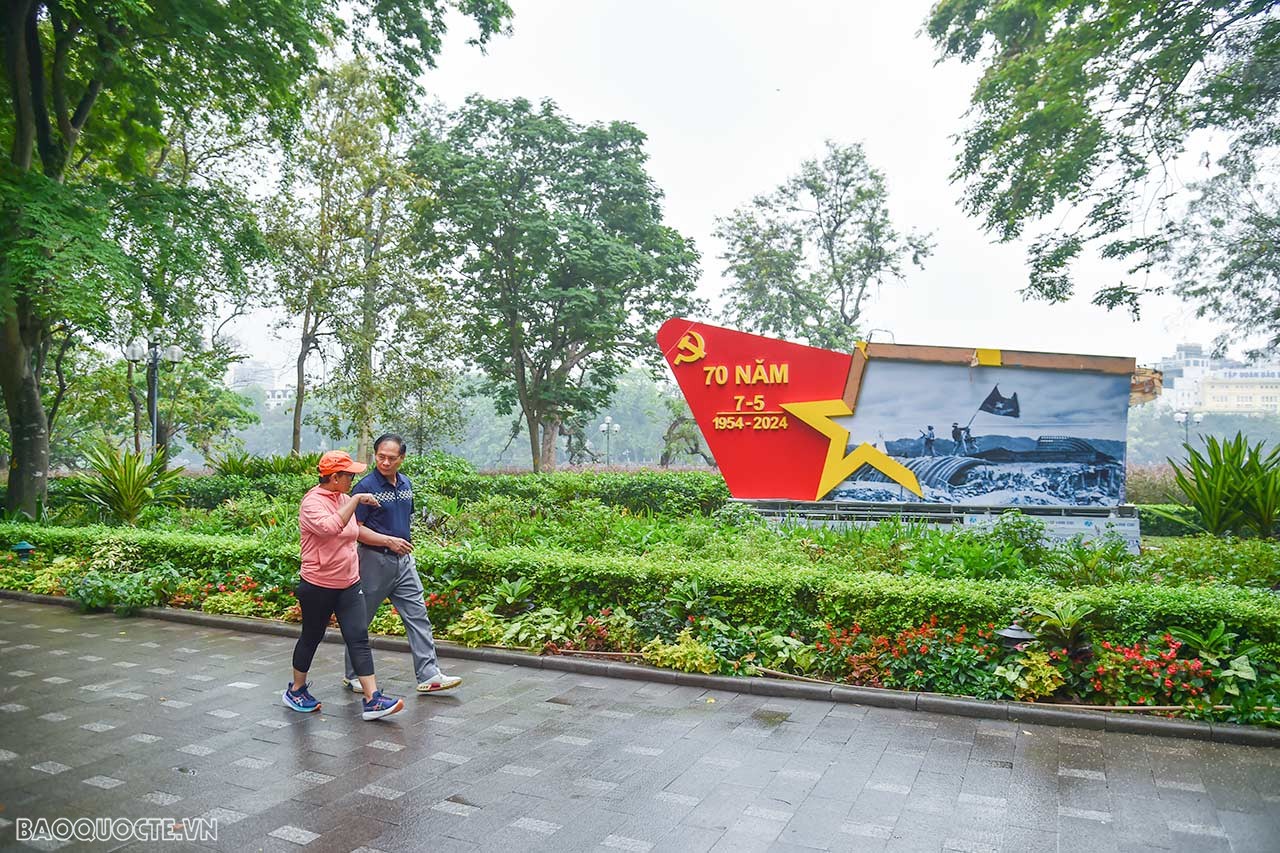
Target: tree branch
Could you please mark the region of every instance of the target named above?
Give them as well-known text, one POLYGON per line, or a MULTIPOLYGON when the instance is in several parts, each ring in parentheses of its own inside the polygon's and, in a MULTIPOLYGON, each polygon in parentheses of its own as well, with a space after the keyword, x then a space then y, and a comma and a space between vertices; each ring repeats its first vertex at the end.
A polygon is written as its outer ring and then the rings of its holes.
POLYGON ((43 171, 48 177, 56 177, 60 174, 62 163, 55 146, 46 101, 43 53, 39 35, 37 9, 33 4, 23 24, 31 109, 36 145, 39 152, 43 171))

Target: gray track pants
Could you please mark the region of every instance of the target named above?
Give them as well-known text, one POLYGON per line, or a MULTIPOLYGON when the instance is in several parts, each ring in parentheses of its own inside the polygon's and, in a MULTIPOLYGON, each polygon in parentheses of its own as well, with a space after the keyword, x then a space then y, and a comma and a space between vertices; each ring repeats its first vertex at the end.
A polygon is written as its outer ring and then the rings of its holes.
MULTIPOLYGON (((440 672, 431 626, 424 603, 424 592, 413 556, 388 554, 359 544, 358 551, 361 580, 367 614, 366 624, 372 621, 381 603, 388 598, 398 612, 404 624, 418 684, 427 681, 440 672)), ((348 679, 355 679, 354 670, 349 654, 343 660, 348 679)))

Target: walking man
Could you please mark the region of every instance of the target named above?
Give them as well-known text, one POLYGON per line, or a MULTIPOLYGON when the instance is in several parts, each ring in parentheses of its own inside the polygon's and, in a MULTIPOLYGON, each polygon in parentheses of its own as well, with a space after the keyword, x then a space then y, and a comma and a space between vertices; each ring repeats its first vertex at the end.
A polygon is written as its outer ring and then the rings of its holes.
MULTIPOLYGON (((371 623, 381 603, 388 598, 403 620, 412 656, 419 693, 433 693, 457 687, 463 679, 444 674, 439 667, 430 623, 424 603, 424 592, 412 552, 410 523, 413 513, 413 485, 399 470, 405 458, 406 446, 404 439, 397 434, 384 434, 374 444, 376 468, 352 488, 352 496, 367 492, 377 498, 377 506, 360 505, 355 512, 360 525, 358 551, 360 574, 367 614, 366 624, 371 623)), ((346 684, 353 692, 362 689, 349 656, 345 660, 346 684)))

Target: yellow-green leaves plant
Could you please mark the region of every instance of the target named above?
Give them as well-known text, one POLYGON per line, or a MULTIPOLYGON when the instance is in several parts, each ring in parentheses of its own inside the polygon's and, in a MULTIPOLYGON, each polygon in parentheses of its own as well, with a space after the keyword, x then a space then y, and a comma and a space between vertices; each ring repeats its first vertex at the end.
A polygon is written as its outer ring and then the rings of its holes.
POLYGON ((688 672, 715 673, 719 668, 719 660, 714 650, 709 646, 695 639, 689 629, 684 629, 676 638, 676 643, 666 644, 657 636, 641 649, 644 660, 656 666, 688 672))

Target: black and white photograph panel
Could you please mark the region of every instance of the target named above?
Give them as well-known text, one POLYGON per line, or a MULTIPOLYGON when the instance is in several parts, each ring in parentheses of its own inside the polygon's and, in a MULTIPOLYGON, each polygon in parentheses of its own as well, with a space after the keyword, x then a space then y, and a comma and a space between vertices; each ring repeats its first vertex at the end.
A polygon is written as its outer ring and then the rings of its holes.
POLYGON ((827 499, 878 502, 924 502, 988 506, 1111 506, 1124 502, 1125 444, 1130 377, 1075 371, 1003 367, 979 367, 899 361, 875 361, 867 366, 854 414, 839 421, 850 432, 849 449, 867 443, 887 453, 915 473, 924 496, 920 498, 868 465, 860 468, 831 492, 827 499))

